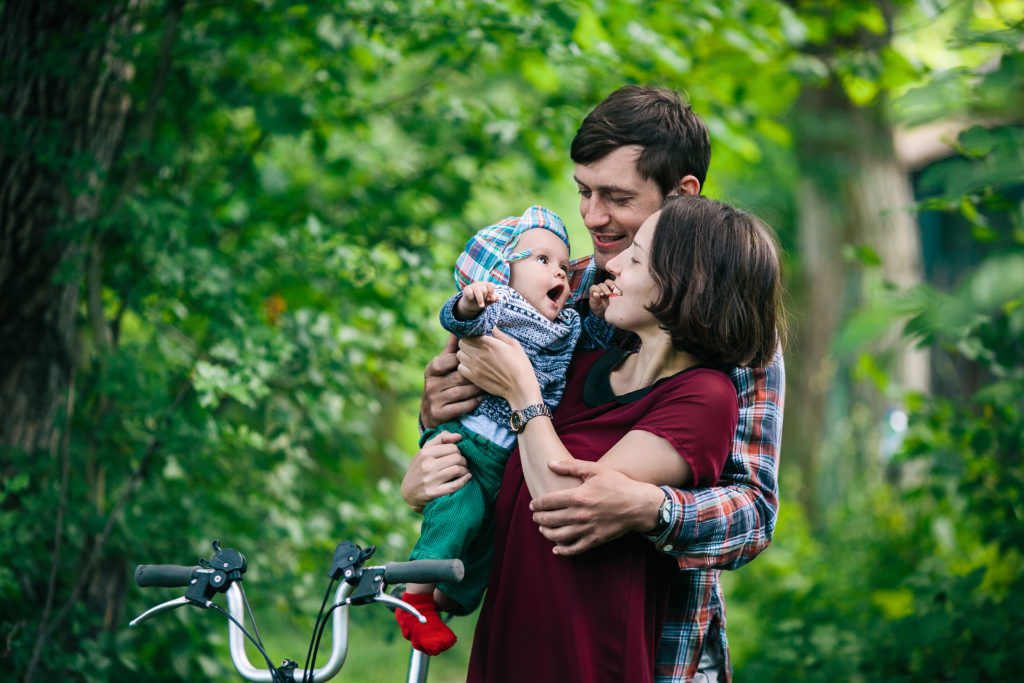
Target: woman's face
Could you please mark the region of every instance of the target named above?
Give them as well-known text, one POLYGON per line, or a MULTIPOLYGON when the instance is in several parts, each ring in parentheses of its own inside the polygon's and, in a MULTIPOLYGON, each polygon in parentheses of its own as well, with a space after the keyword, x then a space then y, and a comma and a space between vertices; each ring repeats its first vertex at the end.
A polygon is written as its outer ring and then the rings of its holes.
POLYGON ((647 328, 660 329, 659 323, 646 308, 656 300, 660 293, 657 286, 650 273, 649 267, 651 246, 656 224, 661 212, 657 211, 645 220, 635 235, 631 244, 622 252, 610 260, 606 266, 607 270, 614 278, 614 288, 616 293, 611 296, 605 314, 606 321, 621 329, 638 333, 647 328))

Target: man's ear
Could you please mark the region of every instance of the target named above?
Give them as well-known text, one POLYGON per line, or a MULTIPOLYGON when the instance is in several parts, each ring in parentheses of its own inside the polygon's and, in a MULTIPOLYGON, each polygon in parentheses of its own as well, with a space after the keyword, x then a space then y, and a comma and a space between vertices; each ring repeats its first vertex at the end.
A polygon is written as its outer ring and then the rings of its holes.
POLYGON ((700 181, 694 175, 687 175, 681 178, 673 189, 669 191, 667 196, 682 195, 695 195, 699 194, 701 187, 700 181))

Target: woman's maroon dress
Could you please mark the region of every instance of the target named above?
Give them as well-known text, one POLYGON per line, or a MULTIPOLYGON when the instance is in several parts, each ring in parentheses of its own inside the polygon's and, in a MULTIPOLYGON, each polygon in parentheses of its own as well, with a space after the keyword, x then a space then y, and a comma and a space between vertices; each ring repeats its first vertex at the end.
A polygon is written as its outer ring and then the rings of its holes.
MULTIPOLYGON (((672 558, 656 551, 651 541, 632 533, 573 558, 554 556, 552 543, 541 535, 529 512, 530 494, 524 481, 518 449, 510 456, 496 504, 495 554, 487 591, 475 633, 467 681, 586 682, 651 681, 665 612, 670 578, 677 565, 672 558)), ((650 387, 617 397, 612 394, 607 375, 623 360, 625 351, 578 352, 569 370, 565 392, 552 422, 568 452, 578 459, 596 461, 630 430, 644 430, 669 440, 692 468, 696 487, 715 484, 727 457, 737 418, 736 392, 727 374, 698 366, 661 380, 650 387)))

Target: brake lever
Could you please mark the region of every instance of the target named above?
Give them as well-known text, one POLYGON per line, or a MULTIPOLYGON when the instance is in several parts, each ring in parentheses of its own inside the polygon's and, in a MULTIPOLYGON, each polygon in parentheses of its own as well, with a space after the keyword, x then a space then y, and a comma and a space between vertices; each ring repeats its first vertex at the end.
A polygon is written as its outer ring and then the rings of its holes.
POLYGON ((153 607, 129 622, 129 627, 134 627, 143 622, 164 612, 169 611, 184 605, 192 604, 192 601, 182 596, 153 607))
POLYGON ((414 615, 421 624, 426 623, 426 618, 414 607, 408 603, 389 594, 382 592, 373 598, 374 601, 381 602, 396 608, 400 608, 414 615))

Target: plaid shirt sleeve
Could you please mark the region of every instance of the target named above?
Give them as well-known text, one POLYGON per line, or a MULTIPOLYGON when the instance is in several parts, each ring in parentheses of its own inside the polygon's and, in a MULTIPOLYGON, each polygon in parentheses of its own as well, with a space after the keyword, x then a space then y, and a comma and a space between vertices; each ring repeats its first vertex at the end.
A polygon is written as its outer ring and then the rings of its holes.
POLYGON ((657 548, 676 557, 682 569, 736 569, 757 556, 770 542, 774 531, 778 508, 777 468, 781 438, 785 375, 782 353, 779 349, 766 368, 733 370, 732 377, 739 397, 739 420, 730 455, 717 486, 702 489, 682 490, 662 487, 672 499, 672 524, 656 541, 657 548))
POLYGON ((593 283, 596 273, 596 264, 592 255, 573 260, 569 265, 569 279, 570 295, 566 305, 574 307, 581 301, 589 296, 589 288, 593 283))

